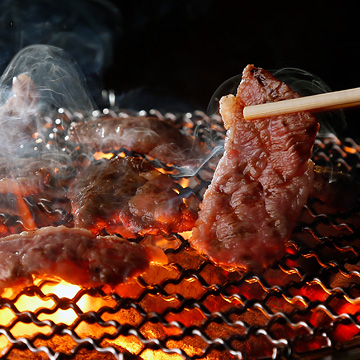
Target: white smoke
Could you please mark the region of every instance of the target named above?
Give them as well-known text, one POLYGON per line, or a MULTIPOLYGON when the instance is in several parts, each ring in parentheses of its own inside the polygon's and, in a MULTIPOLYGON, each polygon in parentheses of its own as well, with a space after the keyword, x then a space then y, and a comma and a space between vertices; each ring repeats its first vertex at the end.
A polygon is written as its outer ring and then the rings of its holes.
POLYGON ((47 45, 32 45, 19 52, 8 65, 0 79, 0 125, 2 129, 0 136, 0 149, 9 154, 15 153, 21 149, 23 151, 33 144, 34 139, 41 137, 45 127, 46 118, 55 117, 60 108, 65 109, 72 113, 81 112, 84 116, 91 115, 94 105, 86 89, 86 82, 77 63, 62 49, 47 45))
POLYGON ((0 4, 0 72, 3 72, 5 67, 18 52, 31 45, 42 44, 58 47, 70 54, 78 63, 87 79, 91 93, 95 97, 102 87, 103 76, 107 68, 113 63, 115 45, 121 36, 122 32, 122 19, 117 7, 107 0, 64 0, 60 1, 42 0, 24 0, 20 1, 2 0, 0 4))

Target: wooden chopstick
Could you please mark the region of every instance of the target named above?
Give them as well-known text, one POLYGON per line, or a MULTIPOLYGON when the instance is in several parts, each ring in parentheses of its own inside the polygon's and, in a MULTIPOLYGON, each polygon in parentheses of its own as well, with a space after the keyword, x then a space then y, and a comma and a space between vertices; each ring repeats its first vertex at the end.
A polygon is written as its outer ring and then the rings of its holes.
POLYGON ((276 102, 262 104, 243 107, 243 115, 246 120, 252 120, 267 117, 290 113, 302 111, 310 111, 315 112, 324 111, 341 108, 360 106, 360 87, 345 90, 326 93, 307 96, 294 99, 284 100, 276 102))

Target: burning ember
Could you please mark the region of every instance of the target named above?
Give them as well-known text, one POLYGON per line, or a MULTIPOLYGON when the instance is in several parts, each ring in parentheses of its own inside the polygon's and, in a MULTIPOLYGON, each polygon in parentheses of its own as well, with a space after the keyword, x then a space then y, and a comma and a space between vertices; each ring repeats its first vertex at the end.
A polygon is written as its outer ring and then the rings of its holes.
MULTIPOLYGON (((144 166, 136 177, 145 193, 160 196, 157 179, 165 179, 168 199, 174 200, 186 222, 171 224, 161 216, 147 215, 147 228, 137 228, 138 209, 121 208, 119 213, 108 212, 109 217, 95 224, 93 236, 106 236, 113 231, 127 235, 131 228, 130 242, 146 247, 155 246, 167 255, 168 264, 152 263, 139 276, 131 276, 124 282, 91 286, 70 283, 52 274, 32 275, 26 284, 14 282, 9 286, 3 286, 0 301, 0 355, 7 359, 140 359, 150 360, 211 359, 321 358, 335 351, 344 352, 359 346, 360 323, 359 264, 360 251, 359 242, 360 209, 359 204, 359 170, 360 146, 348 138, 340 140, 333 135, 317 137, 313 154, 317 188, 313 191, 287 244, 285 256, 260 274, 217 266, 189 246, 191 214, 197 209, 215 170, 225 131, 218 116, 207 117, 202 111, 184 115, 164 114, 154 110, 140 115, 168 122, 190 139, 198 141, 197 158, 189 159, 185 153, 159 161, 154 155, 156 145, 145 154, 132 150, 127 144, 119 148, 104 146, 89 151, 89 144, 72 142, 66 137, 71 126, 84 123, 84 115, 64 106, 49 115, 38 118, 31 105, 26 117, 32 125, 40 121, 42 125, 23 142, 22 155, 10 162, 4 159, 0 184, 0 233, 2 237, 28 230, 61 225, 72 229, 77 220, 71 210, 74 205, 66 195, 74 179, 80 183, 78 174, 89 165, 134 157, 144 166), (127 220, 132 227, 116 229, 108 225, 115 215, 127 220), (16 170, 24 159, 20 173, 16 170)), ((139 117, 139 113, 114 109, 91 115, 93 124, 120 118, 127 119, 139 117)), ((32 92, 32 85, 26 77, 24 87, 32 92)), ((40 94, 35 94, 33 98, 42 101, 40 94)))

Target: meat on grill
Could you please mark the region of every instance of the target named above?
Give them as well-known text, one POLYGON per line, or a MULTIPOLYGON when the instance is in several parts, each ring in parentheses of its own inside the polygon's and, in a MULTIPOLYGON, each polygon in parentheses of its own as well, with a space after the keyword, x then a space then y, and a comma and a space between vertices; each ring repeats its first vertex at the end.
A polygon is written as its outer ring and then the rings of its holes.
POLYGON ((68 228, 64 226, 45 227, 35 231, 24 232, 3 238, 0 242, 0 289, 17 284, 25 285, 31 283, 32 275, 58 277, 68 282, 86 287, 108 284, 114 286, 142 273, 148 269, 150 262, 162 264, 167 263, 167 257, 160 249, 150 245, 144 245, 132 243, 117 236, 94 236, 89 230, 78 228, 68 228))
POLYGON ((203 150, 199 142, 193 137, 184 135, 175 127, 164 120, 154 117, 138 117, 125 118, 117 117, 110 117, 99 119, 93 119, 80 123, 73 123, 68 132, 68 139, 73 142, 89 145, 97 151, 107 151, 126 147, 138 153, 145 154, 166 163, 177 164, 182 164, 186 161, 195 160, 200 157, 203 150))
POLYGON ((193 227, 197 214, 197 209, 193 209, 185 203, 183 197, 175 191, 175 184, 171 177, 161 173, 151 166, 150 163, 141 158, 127 157, 115 157, 110 160, 103 159, 94 163, 80 173, 70 187, 68 196, 71 202, 73 215, 75 220, 75 226, 87 228, 97 235, 104 230, 108 233, 117 233, 127 238, 139 235, 188 231, 193 227))
POLYGON ((232 95, 224 97, 220 100, 220 112, 226 128, 225 152, 217 167, 211 183, 204 196, 199 215, 190 240, 193 247, 205 254, 216 263, 230 267, 239 267, 257 271, 270 265, 285 253, 285 242, 289 237, 303 207, 307 200, 313 179, 313 164, 310 159, 315 138, 319 126, 317 120, 309 112, 302 112, 249 121, 245 121, 242 112, 245 106, 294 98, 300 96, 283 83, 279 81, 263 69, 248 65, 244 70, 242 80, 238 88, 236 97, 232 95))

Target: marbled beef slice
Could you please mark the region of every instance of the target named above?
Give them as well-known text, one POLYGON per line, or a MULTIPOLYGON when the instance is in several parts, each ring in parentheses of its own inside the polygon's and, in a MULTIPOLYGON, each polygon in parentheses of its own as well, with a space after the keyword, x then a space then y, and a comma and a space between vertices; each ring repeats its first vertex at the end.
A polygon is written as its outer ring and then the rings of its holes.
POLYGON ((319 126, 316 118, 307 112, 301 112, 248 121, 243 118, 243 108, 246 106, 300 97, 297 93, 263 69, 248 65, 244 70, 242 80, 238 88, 236 96, 230 95, 223 97, 220 101, 220 112, 227 131, 225 143, 225 152, 217 167, 212 180, 204 196, 199 215, 190 240, 192 246, 218 264, 228 267, 238 267, 258 271, 270 265, 285 254, 285 242, 289 237, 303 207, 307 200, 313 179, 313 164, 310 160, 315 137, 319 126))

